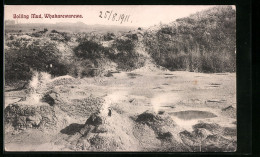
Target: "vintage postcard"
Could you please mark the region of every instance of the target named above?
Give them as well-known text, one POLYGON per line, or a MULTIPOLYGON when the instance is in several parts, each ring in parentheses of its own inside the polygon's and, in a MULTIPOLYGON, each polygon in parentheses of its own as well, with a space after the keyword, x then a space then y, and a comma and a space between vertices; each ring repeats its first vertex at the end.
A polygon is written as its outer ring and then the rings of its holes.
POLYGON ((236 55, 236 7, 231 5, 71 5, 40 5, 4 5, 4 12, 4 147, 5 151, 45 151, 128 152, 235 152, 237 148, 236 55))

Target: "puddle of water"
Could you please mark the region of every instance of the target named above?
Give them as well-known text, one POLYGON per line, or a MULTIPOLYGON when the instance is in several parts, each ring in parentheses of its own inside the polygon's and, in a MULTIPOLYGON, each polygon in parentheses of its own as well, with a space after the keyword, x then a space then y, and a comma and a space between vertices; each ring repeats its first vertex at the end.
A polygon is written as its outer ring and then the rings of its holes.
POLYGON ((216 85, 210 85, 212 86, 207 86, 210 87, 220 87, 216 85))
POLYGON ((212 83, 208 85, 216 86, 220 86, 222 84, 216 83, 212 83))
POLYGON ((218 116, 213 113, 206 111, 189 110, 186 111, 182 111, 169 113, 169 114, 177 117, 182 120, 189 120, 198 119, 213 118, 218 116))
POLYGON ((207 102, 212 103, 222 103, 227 101, 225 100, 217 100, 213 99, 211 100, 207 100, 207 102))
POLYGON ((218 116, 213 113, 206 111, 188 110, 184 111, 174 112, 168 113, 170 114, 172 119, 175 121, 177 125, 188 131, 193 131, 193 129, 192 127, 196 124, 202 119, 211 118, 217 117, 218 116))
POLYGON ((131 78, 136 78, 138 76, 142 76, 142 75, 134 73, 127 73, 127 76, 131 78))
POLYGON ((214 75, 229 75, 226 73, 217 73, 214 75))
POLYGON ((160 107, 167 108, 175 108, 175 106, 171 105, 165 105, 167 106, 162 106, 160 107))
POLYGON ((162 89, 162 87, 155 87, 152 89, 162 89))
POLYGON ((184 90, 177 90, 174 89, 170 91, 177 92, 182 91, 184 90))
POLYGON ((167 83, 163 83, 165 84, 161 84, 164 85, 170 85, 167 83))

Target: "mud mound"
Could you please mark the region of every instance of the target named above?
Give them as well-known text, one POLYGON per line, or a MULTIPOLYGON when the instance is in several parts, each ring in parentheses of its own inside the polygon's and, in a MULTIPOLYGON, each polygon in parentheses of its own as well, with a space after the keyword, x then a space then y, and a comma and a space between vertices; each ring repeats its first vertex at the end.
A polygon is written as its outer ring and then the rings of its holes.
POLYGON ((236 127, 225 127, 223 130, 225 136, 235 136, 233 137, 237 136, 237 131, 236 127))
POLYGON ((201 122, 203 123, 199 123, 193 126, 194 131, 195 130, 204 128, 205 129, 211 132, 212 132, 216 133, 221 131, 222 127, 221 129, 221 126, 215 123, 205 123, 201 122))
POLYGON ((130 119, 116 113, 117 112, 113 113, 111 117, 98 112, 90 115, 88 119, 86 120, 85 124, 72 124, 61 130, 61 133, 66 134, 71 136, 65 139, 65 143, 67 143, 67 147, 72 150, 97 151, 125 151, 138 150, 138 143, 132 134, 132 129, 131 131, 132 125, 130 119))
POLYGON ((191 132, 187 131, 186 130, 179 133, 180 136, 184 144, 188 146, 193 150, 191 151, 210 152, 215 152, 222 151, 220 152, 231 151, 235 151, 236 149, 236 143, 234 137, 234 130, 225 128, 222 127, 217 124, 213 123, 200 123, 193 126, 194 131, 191 132), (227 132, 225 133, 223 135, 223 132, 227 132))
POLYGON ((91 113, 95 113, 95 112, 99 111, 102 106, 104 102, 104 100, 103 99, 98 97, 93 97, 95 96, 91 95, 89 97, 81 99, 75 99, 69 100, 65 102, 66 101, 62 101, 65 103, 60 103, 57 105, 62 111, 67 113, 69 116, 80 117, 87 117, 91 115, 91 113))
POLYGON ((144 147, 145 150, 150 151, 168 151, 166 152, 176 151, 180 152, 187 151, 192 151, 192 150, 188 145, 184 144, 180 136, 179 135, 180 129, 168 114, 157 114, 151 111, 147 111, 137 116, 136 121, 137 122, 134 133, 136 137, 144 147), (157 144, 160 143, 159 145, 157 144))
MULTIPOLYGON (((138 115, 135 121, 137 122, 136 127, 139 132, 144 132, 143 134, 137 133, 135 133, 139 140, 146 145, 150 145, 149 142, 148 143, 145 133, 146 135, 149 131, 149 127, 154 133, 155 138, 161 142, 161 148, 166 149, 164 150, 169 149, 174 145, 178 145, 181 143, 181 139, 177 136, 178 132, 178 128, 176 124, 168 114, 165 114, 161 115, 151 111, 147 111, 143 113, 139 115, 138 115), (142 139, 145 138, 146 138, 146 139, 142 139)), ((155 147, 154 150, 157 150, 157 146, 150 143, 155 147)), ((183 151, 188 149, 181 149, 181 148, 177 151, 183 151)), ((152 136, 151 132, 148 134, 152 136)), ((153 137, 149 138, 150 139, 153 137)))
POLYGON ((142 114, 138 115, 135 121, 139 123, 146 124, 149 126, 156 125, 165 126, 163 125, 172 127, 176 126, 176 124, 168 114, 160 115, 162 114, 156 114, 155 112, 151 111, 148 110, 148 111, 143 112, 142 114))
POLYGON ((222 109, 222 114, 229 117, 234 118, 236 118, 236 110, 233 106, 229 106, 227 107, 222 109))
POLYGON ((57 123, 57 120, 55 116, 55 112, 53 107, 46 105, 37 106, 27 105, 16 104, 12 104, 8 106, 7 106, 4 111, 4 120, 5 124, 10 125, 12 125, 15 129, 19 129, 23 130, 24 129, 31 128, 48 129, 55 128, 57 123))
POLYGON ((44 97, 40 100, 47 103, 52 106, 55 104, 63 103, 63 101, 59 94, 56 92, 52 90, 48 92, 43 96, 44 97))
POLYGON ((159 120, 161 120, 159 116, 154 112, 148 111, 145 112, 139 115, 138 116, 136 120, 136 122, 145 123, 155 122, 159 120))
POLYGON ((227 139, 222 136, 218 135, 209 135, 204 141, 203 139, 202 146, 202 150, 206 152, 220 152, 218 151, 225 152, 232 152, 236 151, 237 143, 235 141, 227 139))
POLYGON ((152 128, 151 129, 148 125, 142 124, 136 124, 134 127, 133 133, 134 137, 138 139, 140 144, 143 148, 145 151, 147 148, 149 152, 150 151, 153 151, 148 149, 150 148, 151 149, 156 149, 160 144, 161 146, 161 139, 160 141, 157 137, 157 135, 152 128))
POLYGON ((77 83, 77 79, 74 78, 68 75, 64 75, 66 76, 55 77, 57 78, 52 79, 50 83, 49 82, 48 86, 53 86, 51 87, 55 86, 64 85, 70 84, 74 84, 77 83))

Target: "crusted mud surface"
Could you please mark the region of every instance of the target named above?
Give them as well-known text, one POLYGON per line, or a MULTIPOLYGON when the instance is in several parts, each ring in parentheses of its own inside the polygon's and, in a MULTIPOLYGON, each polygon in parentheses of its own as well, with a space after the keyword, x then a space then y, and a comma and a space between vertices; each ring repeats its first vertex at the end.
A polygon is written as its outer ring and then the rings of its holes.
POLYGON ((20 90, 12 90, 12 87, 6 87, 5 98, 4 120, 5 124, 5 150, 16 151, 157 151, 180 152, 184 151, 196 152, 200 151, 204 152, 221 151, 227 152, 236 150, 236 115, 235 74, 229 73, 223 75, 186 72, 161 70, 155 67, 144 66, 147 69, 140 69, 130 72, 125 72, 113 73, 113 76, 107 77, 99 77, 78 79, 67 76, 54 78, 45 83, 45 86, 38 87, 35 93, 29 94, 28 89, 20 90))

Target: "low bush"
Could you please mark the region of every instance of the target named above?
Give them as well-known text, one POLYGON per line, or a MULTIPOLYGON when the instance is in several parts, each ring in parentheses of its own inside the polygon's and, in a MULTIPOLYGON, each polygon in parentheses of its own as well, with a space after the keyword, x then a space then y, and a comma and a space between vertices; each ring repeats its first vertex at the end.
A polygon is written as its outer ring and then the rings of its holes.
POLYGON ((74 52, 76 57, 86 59, 90 59, 95 60, 93 59, 101 58, 108 54, 109 53, 109 49, 104 47, 100 44, 94 41, 90 40, 85 40, 81 42, 80 42, 78 46, 74 48, 74 52))
POLYGON ((113 33, 108 33, 104 35, 104 40, 106 41, 113 40, 115 38, 115 34, 113 33))
POLYGON ((117 50, 118 53, 114 54, 115 55, 110 56, 112 60, 116 62, 118 64, 118 68, 124 70, 133 70, 142 67, 144 64, 145 60, 143 56, 135 51, 135 42, 129 39, 125 40, 121 39, 116 39, 112 47, 117 50))
POLYGON ((53 40, 64 42, 67 42, 71 40, 71 35, 70 37, 69 33, 63 32, 59 32, 55 30, 52 30, 50 34, 49 35, 52 41, 53 40))
POLYGON ((89 77, 99 75, 103 72, 107 72, 101 69, 105 68, 104 67, 103 63, 112 61, 118 64, 118 68, 122 70, 132 70, 143 66, 144 64, 144 57, 136 52, 135 49, 135 42, 130 39, 125 40, 121 39, 117 39, 113 41, 113 43, 111 47, 104 47, 100 44, 97 42, 93 40, 88 40, 84 39, 86 40, 81 40, 78 46, 74 48, 75 57, 78 58, 75 60, 81 60, 79 66, 74 68, 74 74, 77 74, 77 76, 84 77, 89 77), (83 64, 88 63, 85 65, 83 64))
POLYGON ((59 51, 55 46, 53 43, 46 43, 42 44, 36 43, 32 43, 31 45, 25 46, 21 46, 20 49, 11 49, 5 50, 5 79, 9 81, 25 80, 29 80, 30 79, 32 75, 32 71, 47 72, 53 75, 57 76, 64 75, 68 73, 69 65, 68 65, 62 60, 61 59, 61 55, 59 51))

